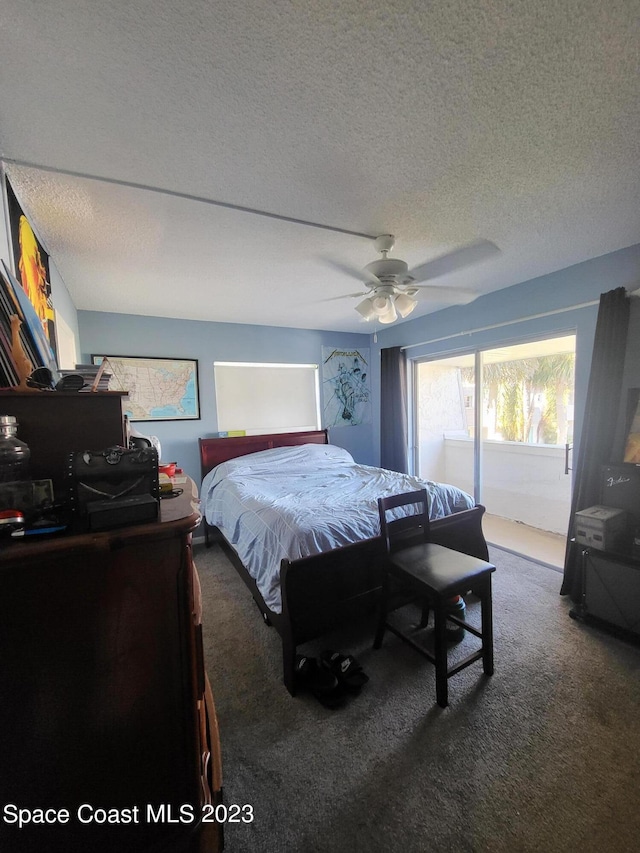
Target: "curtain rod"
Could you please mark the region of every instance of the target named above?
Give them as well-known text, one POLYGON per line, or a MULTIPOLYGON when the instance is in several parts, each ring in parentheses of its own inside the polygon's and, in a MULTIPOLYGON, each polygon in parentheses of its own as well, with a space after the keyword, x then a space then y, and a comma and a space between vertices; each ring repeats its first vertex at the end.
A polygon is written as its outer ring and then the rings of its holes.
POLYGON ((550 316, 570 311, 598 305, 600 299, 574 305, 516 319, 476 328, 440 337, 401 347, 402 351, 417 347, 448 340, 454 338, 503 327, 550 316))

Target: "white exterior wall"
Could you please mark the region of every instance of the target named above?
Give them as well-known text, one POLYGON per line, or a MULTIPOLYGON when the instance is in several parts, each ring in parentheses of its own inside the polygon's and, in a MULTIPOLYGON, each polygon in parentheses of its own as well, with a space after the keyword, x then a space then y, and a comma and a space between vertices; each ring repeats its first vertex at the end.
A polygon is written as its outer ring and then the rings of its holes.
POLYGON ((466 421, 458 369, 445 364, 431 362, 419 366, 418 418, 419 428, 420 464, 422 469, 428 471, 428 478, 440 482, 447 482, 446 477, 446 456, 443 435, 449 433, 467 434, 466 421))

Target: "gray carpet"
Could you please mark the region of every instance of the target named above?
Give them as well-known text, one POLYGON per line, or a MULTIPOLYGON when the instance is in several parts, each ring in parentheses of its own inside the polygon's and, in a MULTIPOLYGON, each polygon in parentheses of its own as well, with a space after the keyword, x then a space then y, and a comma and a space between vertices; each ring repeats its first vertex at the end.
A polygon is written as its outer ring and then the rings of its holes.
MULTIPOLYGON (((638 851, 640 842, 640 648, 568 618, 569 601, 559 596, 560 574, 494 547, 490 556, 497 568, 494 578, 495 675, 486 679, 479 662, 449 680, 449 707, 441 710, 435 703, 434 667, 388 632, 381 650, 371 649, 372 625, 361 622, 303 648, 315 656, 328 647, 355 654, 371 678, 360 694, 338 711, 325 710, 310 694, 291 698, 281 682, 281 643, 275 630, 264 625, 250 594, 221 550, 196 545, 194 550, 203 592, 206 663, 220 720, 225 802, 254 805, 255 822, 226 825, 226 849, 232 853, 311 853, 315 851, 373 851, 474 853, 478 851, 638 851)), ((467 616, 476 622, 480 606, 470 601, 467 616)))

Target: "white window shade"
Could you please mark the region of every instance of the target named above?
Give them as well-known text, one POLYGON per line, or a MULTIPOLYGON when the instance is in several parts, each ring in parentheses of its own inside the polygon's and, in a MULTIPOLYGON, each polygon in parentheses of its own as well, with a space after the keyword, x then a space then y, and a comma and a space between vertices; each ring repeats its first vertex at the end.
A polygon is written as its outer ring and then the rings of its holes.
POLYGON ((229 362, 214 362, 214 371, 218 426, 219 431, 233 431, 242 430, 248 435, 255 434, 320 429, 320 415, 318 364, 233 363, 229 362))

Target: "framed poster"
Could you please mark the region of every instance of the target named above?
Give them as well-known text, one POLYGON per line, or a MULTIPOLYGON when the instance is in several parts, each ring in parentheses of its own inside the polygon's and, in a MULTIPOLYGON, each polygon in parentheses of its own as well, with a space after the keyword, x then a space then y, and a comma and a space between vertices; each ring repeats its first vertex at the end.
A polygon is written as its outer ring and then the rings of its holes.
POLYGON ((57 362, 57 348, 55 332, 55 317, 51 294, 49 256, 38 239, 11 186, 9 180, 5 177, 12 247, 15 274, 41 325, 50 347, 57 362))
POLYGON ((369 349, 342 350, 323 347, 323 381, 324 401, 323 426, 327 428, 338 426, 353 426, 371 422, 371 397, 369 373, 369 349))
POLYGON ((41 321, 34 308, 20 284, 8 268, 6 263, 2 261, 3 270, 0 270, 0 275, 2 279, 2 286, 11 299, 10 305, 12 312, 18 316, 23 323, 24 331, 32 345, 32 349, 28 355, 35 368, 39 366, 49 368, 54 384, 59 378, 56 359, 54 352, 50 345, 41 321))
POLYGON ((200 418, 198 375, 198 360, 157 357, 140 357, 100 354, 92 354, 91 358, 94 365, 100 365, 105 361, 104 372, 110 374, 108 390, 127 391, 129 397, 123 401, 123 412, 133 421, 191 420, 200 418))
POLYGON ((640 464, 640 388, 629 389, 628 396, 628 405, 627 428, 626 441, 623 461, 626 463, 640 464))

